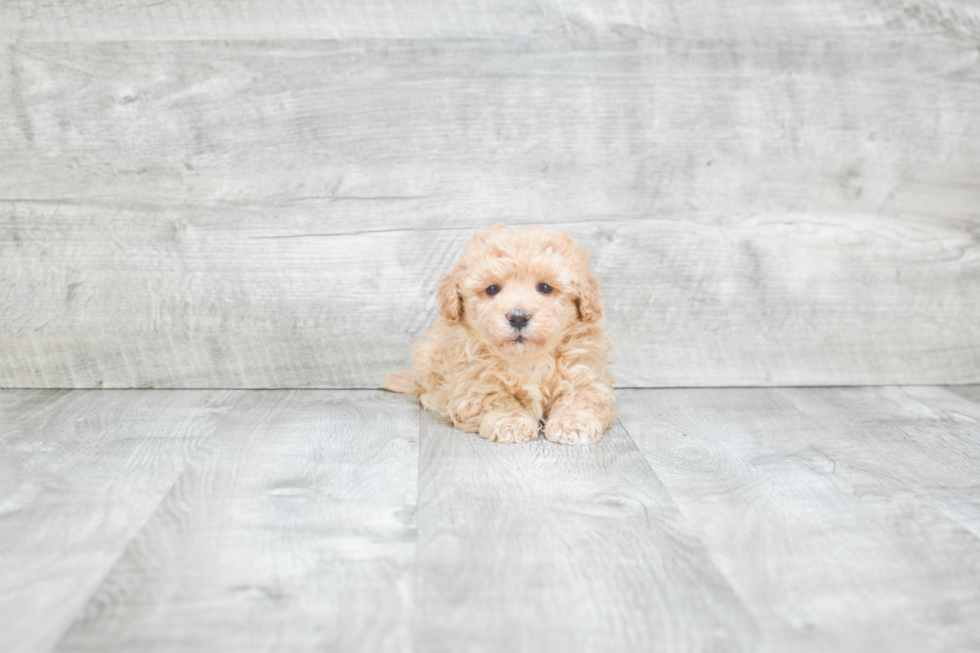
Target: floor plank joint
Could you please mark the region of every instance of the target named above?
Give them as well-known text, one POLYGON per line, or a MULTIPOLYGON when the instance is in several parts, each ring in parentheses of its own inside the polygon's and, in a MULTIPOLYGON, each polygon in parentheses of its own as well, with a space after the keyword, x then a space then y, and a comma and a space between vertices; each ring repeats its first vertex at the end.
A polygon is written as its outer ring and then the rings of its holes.
POLYGON ((14 653, 86 651, 614 651, 962 651, 980 646, 980 392, 977 387, 901 387, 624 390, 619 393, 620 420, 599 445, 572 448, 544 441, 502 446, 455 430, 405 397, 374 391, 0 390, 0 574, 0 649, 14 653))

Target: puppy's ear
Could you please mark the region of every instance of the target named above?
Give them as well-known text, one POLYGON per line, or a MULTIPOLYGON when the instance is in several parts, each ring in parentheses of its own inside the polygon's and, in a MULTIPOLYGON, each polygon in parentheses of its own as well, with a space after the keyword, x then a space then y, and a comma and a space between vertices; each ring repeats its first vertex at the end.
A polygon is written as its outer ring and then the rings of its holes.
POLYGON ((463 316, 463 306, 460 285, 460 280, 464 271, 461 264, 457 264, 441 281, 437 291, 438 309, 440 314, 447 320, 450 325, 456 324, 463 316))
POLYGON ((590 269, 588 252, 582 248, 578 248, 579 252, 578 288, 579 294, 576 301, 581 319, 586 322, 596 322, 601 319, 603 311, 601 301, 601 288, 597 279, 590 269))

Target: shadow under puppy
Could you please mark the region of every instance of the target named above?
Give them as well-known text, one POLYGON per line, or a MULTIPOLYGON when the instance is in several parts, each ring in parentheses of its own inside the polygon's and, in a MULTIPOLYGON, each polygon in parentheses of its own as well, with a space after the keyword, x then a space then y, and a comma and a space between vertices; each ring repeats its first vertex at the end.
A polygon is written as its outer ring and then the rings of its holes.
POLYGON ((611 341, 598 323, 602 315, 600 287, 590 268, 588 252, 565 234, 539 227, 508 228, 500 223, 471 239, 458 263, 440 283, 437 296, 440 315, 426 336, 413 346, 413 370, 388 374, 380 384, 387 390, 416 394, 425 408, 441 414, 463 431, 476 432, 490 441, 522 443, 537 438, 542 425, 547 440, 569 444, 588 444, 599 440, 614 418, 613 378, 608 369, 611 341))

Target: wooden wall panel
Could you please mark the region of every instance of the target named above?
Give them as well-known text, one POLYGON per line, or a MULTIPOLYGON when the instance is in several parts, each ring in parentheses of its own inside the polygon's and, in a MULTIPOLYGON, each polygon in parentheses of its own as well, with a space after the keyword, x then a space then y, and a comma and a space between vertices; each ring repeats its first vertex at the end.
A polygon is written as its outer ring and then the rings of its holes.
POLYGON ((838 36, 867 37, 868 30, 924 34, 942 32, 973 37, 980 33, 980 10, 972 0, 787 0, 777 3, 756 0, 736 3, 719 0, 498 0, 429 0, 425 2, 401 2, 389 0, 346 0, 330 2, 315 0, 246 0, 203 2, 195 0, 169 0, 151 3, 87 0, 83 3, 57 3, 44 0, 15 0, 0 4, 0 41, 53 41, 321 39, 498 38, 504 36, 539 38, 588 38, 610 36, 629 39, 644 35, 679 35, 685 38, 781 39, 838 36))
POLYGON ((667 3, 570 4, 566 11, 518 2, 496 10, 488 23, 459 3, 388 30, 393 5, 378 3, 325 29, 326 8, 300 29, 306 5, 298 0, 275 9, 269 4, 214 5, 214 20, 197 21, 203 5, 173 3, 142 9, 123 5, 99 28, 100 5, 65 10, 28 2, 5 6, 7 46, 0 58, 0 295, 0 387, 371 387, 387 369, 407 366, 409 345, 432 322, 434 286, 471 233, 494 222, 555 224, 590 248, 606 290, 607 323, 618 349, 616 375, 623 386, 932 383, 980 382, 980 126, 973 107, 980 106, 975 9, 965 3, 935 3, 934 11, 871 6, 751 5, 696 19, 691 7, 667 21, 667 3), (426 20, 443 27, 421 39, 426 20))
POLYGON ((504 218, 523 222, 615 218, 814 211, 977 218, 980 130, 972 109, 980 103, 976 48, 953 40, 925 37, 901 40, 773 42, 643 40, 584 44, 522 41, 462 42, 30 43, 14 45, 0 57, 0 89, 10 101, 2 106, 0 133, 5 150, 0 167, 0 200, 103 201, 117 206, 231 203, 255 207, 297 205, 319 213, 339 201, 391 201, 382 212, 386 227, 433 225, 483 224, 504 218))
MULTIPOLYGON (((373 387, 384 371, 409 366, 409 345, 424 333, 435 316, 434 288, 474 230, 468 228, 346 232, 344 222, 221 210, 98 213, 87 207, 15 205, 16 231, 8 226, 2 258, 5 283, 2 379, 5 386, 162 387, 373 387)), ((976 324, 980 324, 980 249, 966 222, 807 215, 701 221, 674 219, 555 223, 593 251, 598 276, 605 283, 606 323, 617 348, 615 372, 620 386, 774 385, 972 382, 980 371, 976 324)))

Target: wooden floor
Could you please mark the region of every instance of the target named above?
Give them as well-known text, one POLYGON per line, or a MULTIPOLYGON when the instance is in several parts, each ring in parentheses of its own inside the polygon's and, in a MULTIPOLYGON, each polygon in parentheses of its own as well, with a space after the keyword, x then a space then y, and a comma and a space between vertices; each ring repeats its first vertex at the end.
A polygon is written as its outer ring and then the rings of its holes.
POLYGON ((0 395, 0 650, 10 653, 58 651, 884 651, 963 651, 980 649, 980 386, 795 389, 620 390, 620 421, 598 446, 575 448, 539 440, 526 445, 496 445, 445 426, 406 398, 377 391, 5 390, 0 395))

